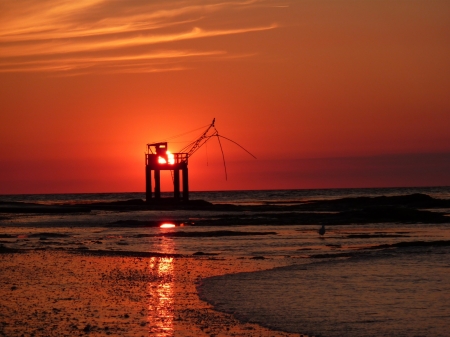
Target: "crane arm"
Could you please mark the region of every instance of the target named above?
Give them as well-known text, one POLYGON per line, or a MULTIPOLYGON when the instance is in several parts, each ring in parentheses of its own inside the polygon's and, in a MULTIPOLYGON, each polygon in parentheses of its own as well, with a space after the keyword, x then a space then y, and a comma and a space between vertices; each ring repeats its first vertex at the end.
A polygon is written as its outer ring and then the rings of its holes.
POLYGON ((205 143, 213 136, 218 135, 217 131, 214 126, 215 122, 215 117, 212 122, 199 138, 193 142, 189 144, 179 152, 182 152, 187 153, 187 157, 189 158, 191 156, 205 143), (215 131, 213 133, 208 135, 208 134, 211 129, 212 127, 215 131))

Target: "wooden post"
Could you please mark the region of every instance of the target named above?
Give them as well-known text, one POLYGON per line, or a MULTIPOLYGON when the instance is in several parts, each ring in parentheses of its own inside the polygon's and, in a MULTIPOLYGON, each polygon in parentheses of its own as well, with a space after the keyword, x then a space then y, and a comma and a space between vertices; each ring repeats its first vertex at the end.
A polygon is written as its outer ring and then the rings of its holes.
POLYGON ((159 169, 155 169, 154 171, 155 185, 155 198, 156 200, 160 200, 161 196, 161 188, 160 175, 160 171, 159 169))
POLYGON ((180 198, 180 171, 179 169, 175 169, 174 172, 174 199, 178 201, 180 198))
POLYGON ((146 167, 146 202, 150 202, 152 198, 152 184, 151 169, 147 164, 146 167))
POLYGON ((189 199, 189 192, 188 173, 188 169, 187 165, 182 168, 183 182, 183 199, 184 201, 188 201, 189 199))

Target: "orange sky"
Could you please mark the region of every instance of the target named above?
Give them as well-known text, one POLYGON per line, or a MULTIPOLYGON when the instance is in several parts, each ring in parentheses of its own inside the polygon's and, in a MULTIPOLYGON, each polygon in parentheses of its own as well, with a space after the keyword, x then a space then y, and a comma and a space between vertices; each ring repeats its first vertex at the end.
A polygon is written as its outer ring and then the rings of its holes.
MULTIPOLYGON (((223 1, 57 0, 0 0, 0 194, 18 193, 111 192, 141 191, 145 190, 144 161, 145 144, 208 125, 214 117, 220 133, 242 145, 256 156, 256 161, 232 143, 223 142, 229 179, 225 181, 220 151, 214 140, 190 158, 190 188, 196 190, 358 187, 450 185, 450 2, 446 0, 276 0, 223 1)), ((174 140, 192 142, 202 131, 174 140)), ((168 142, 173 153, 183 147, 183 143, 168 142)), ((171 190, 170 183, 163 183, 163 190, 171 190)))

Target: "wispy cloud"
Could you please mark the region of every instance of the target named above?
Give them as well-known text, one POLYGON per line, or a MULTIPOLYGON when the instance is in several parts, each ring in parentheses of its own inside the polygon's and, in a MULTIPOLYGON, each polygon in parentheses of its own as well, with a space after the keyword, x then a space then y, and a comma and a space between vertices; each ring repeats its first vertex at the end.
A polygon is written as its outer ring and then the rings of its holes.
MULTIPOLYGON (((211 50, 204 44, 197 44, 188 50, 176 44, 185 41, 256 32, 274 29, 278 25, 268 22, 248 23, 242 19, 229 20, 239 10, 251 11, 255 7, 272 0, 230 1, 211 1, 205 5, 200 1, 160 1, 126 0, 80 0, 76 1, 58 0, 18 0, 12 1, 0 0, 0 68, 0 72, 24 72, 35 71, 54 72, 71 71, 89 68, 93 71, 99 67, 103 69, 134 72, 138 69, 149 71, 173 71, 187 68, 181 61, 213 57, 226 54, 228 49, 224 46, 219 50, 211 50), (178 59, 178 65, 158 68, 155 60, 161 61, 178 59)), ((253 51, 241 51, 244 56, 253 51)))
POLYGON ((142 34, 138 36, 129 36, 90 41, 83 40, 73 41, 67 41, 66 39, 48 40, 36 42, 32 42, 22 45, 7 46, 0 48, 2 57, 11 57, 35 55, 35 56, 53 54, 67 54, 81 52, 88 52, 109 50, 132 47, 151 45, 166 42, 170 42, 208 37, 238 34, 272 29, 277 26, 273 24, 268 26, 239 29, 213 30, 206 30, 196 27, 189 31, 170 34, 160 34, 156 35, 148 34, 142 34))
MULTIPOLYGON (((176 60, 187 58, 204 57, 224 55, 226 53, 222 51, 197 52, 176 50, 170 51, 156 51, 152 53, 126 55, 120 56, 76 57, 34 60, 15 62, 5 62, 2 66, 4 67, 3 72, 15 72, 20 71, 24 72, 45 71, 64 71, 89 68, 97 66, 113 71, 114 67, 120 68, 128 67, 131 72, 135 72, 137 67, 144 67, 148 70, 150 65, 158 65, 172 63, 176 60)), ((176 67, 177 71, 184 68, 176 67)), ((125 72, 121 68, 118 72, 125 72)))

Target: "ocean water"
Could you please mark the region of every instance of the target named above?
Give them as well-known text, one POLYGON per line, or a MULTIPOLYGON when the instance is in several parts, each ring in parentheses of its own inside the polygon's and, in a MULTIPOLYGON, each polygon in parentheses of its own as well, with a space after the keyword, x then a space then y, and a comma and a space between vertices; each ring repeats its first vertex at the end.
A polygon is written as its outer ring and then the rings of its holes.
MULTIPOLYGON (((435 198, 450 199, 450 186, 444 187, 409 187, 385 188, 313 189, 279 190, 255 190, 233 191, 190 191, 190 199, 200 199, 215 203, 252 204, 257 204, 283 202, 297 202, 311 200, 316 200, 335 199, 347 197, 362 197, 391 196, 418 193, 426 194, 435 198)), ((25 202, 33 202, 43 204, 81 203, 121 201, 133 199, 145 199, 145 193, 141 192, 129 192, 127 193, 92 193, 60 194, 30 194, 0 195, 0 201, 25 202)), ((166 197, 173 196, 171 192, 163 192, 161 197, 166 197)))
MULTIPOLYGON (((317 234, 319 225, 263 225, 195 226, 196 219, 225 216, 223 212, 174 210, 160 211, 133 211, 129 212, 95 211, 84 214, 16 214, 0 213, 0 245, 18 249, 103 250, 149 252, 190 255, 197 252, 212 254, 231 261, 239 259, 283 259, 289 266, 259 272, 224 275, 203 280, 198 289, 202 299, 214 305, 217 310, 232 313, 242 320, 254 322, 277 330, 312 335, 331 336, 450 336, 450 247, 438 243, 450 240, 449 224, 399 224, 393 223, 349 224, 328 227, 325 237, 317 234), (176 221, 185 225, 168 229, 142 227, 138 228, 110 227, 111 223, 123 220, 155 220, 176 221), (229 230, 247 232, 262 232, 266 235, 224 236, 205 236, 201 233, 229 230), (172 232, 196 233, 202 236, 171 236, 172 232), (410 246, 381 248, 380 246, 409 242, 410 246), (420 241, 427 245, 413 245, 420 241)), ((249 191, 192 192, 191 199, 202 199, 215 203, 252 204, 294 204, 310 200, 368 196, 386 196, 422 193, 437 198, 450 199, 450 187, 418 188, 249 191)), ((106 193, 102 194, 16 195, 0 196, 0 201, 16 201, 49 204, 82 203, 136 199, 145 198, 143 193, 106 193)))
POLYGON ((450 247, 415 247, 410 248, 364 253, 345 259, 328 259, 324 261, 296 263, 291 266, 253 273, 245 273, 215 277, 204 281, 200 288, 201 297, 214 305, 217 310, 235 314, 242 320, 254 322, 274 329, 311 335, 335 337, 340 336, 449 336, 450 320, 450 247))

